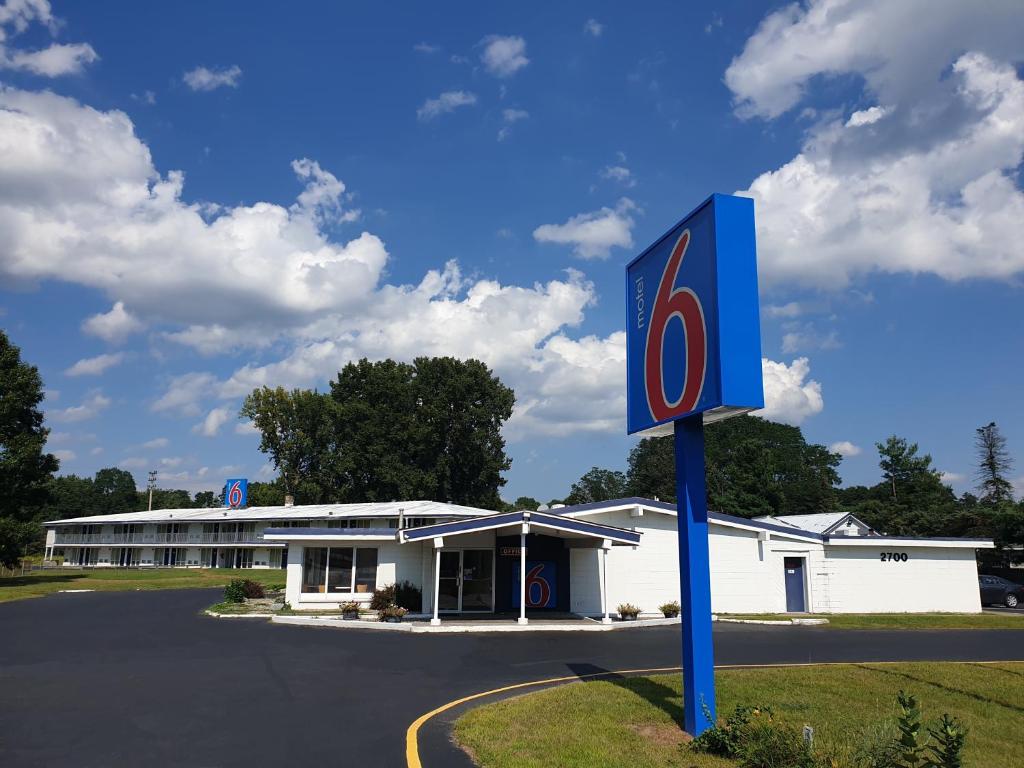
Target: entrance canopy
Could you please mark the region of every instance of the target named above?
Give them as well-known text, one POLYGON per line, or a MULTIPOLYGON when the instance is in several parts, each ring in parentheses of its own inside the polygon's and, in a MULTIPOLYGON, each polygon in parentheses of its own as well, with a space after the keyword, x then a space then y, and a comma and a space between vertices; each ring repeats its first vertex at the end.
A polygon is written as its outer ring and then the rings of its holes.
POLYGON ((512 527, 518 533, 523 525, 528 525, 531 529, 544 529, 558 532, 564 538, 589 538, 609 541, 611 546, 637 546, 640 542, 641 533, 613 526, 576 519, 546 512, 524 511, 501 513, 476 518, 405 529, 398 532, 400 542, 405 543, 512 527))

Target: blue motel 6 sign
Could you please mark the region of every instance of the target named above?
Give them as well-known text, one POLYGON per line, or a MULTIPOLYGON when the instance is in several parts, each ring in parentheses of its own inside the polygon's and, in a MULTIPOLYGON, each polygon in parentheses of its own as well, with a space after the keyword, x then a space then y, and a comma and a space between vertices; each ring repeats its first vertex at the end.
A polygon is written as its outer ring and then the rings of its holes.
POLYGON ((713 724, 715 702, 707 512, 704 457, 704 424, 763 407, 757 275, 753 200, 715 193, 627 266, 627 429, 630 434, 674 435, 682 629, 684 727, 695 737, 713 724))
POLYGON ((225 506, 234 509, 239 509, 247 507, 247 479, 238 478, 234 479, 227 479, 225 487, 225 506))
POLYGON ((763 407, 753 200, 716 193, 627 265, 627 427, 628 433, 671 434, 672 421, 696 413, 703 413, 705 422, 763 407))

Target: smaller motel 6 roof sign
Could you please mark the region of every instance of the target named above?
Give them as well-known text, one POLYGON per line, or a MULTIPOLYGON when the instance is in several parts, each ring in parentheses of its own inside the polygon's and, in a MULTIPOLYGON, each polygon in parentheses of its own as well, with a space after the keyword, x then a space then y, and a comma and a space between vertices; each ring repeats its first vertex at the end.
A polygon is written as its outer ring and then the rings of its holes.
POLYGON ((628 433, 670 434, 673 420, 702 412, 706 423, 764 407, 763 395, 753 199, 715 193, 627 266, 627 429, 628 433))

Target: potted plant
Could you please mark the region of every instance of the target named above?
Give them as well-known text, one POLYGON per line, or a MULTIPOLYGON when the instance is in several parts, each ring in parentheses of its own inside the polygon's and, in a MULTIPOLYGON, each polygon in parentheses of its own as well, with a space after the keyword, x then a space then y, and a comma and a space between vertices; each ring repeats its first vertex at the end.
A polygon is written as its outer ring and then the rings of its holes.
POLYGON ((340 607, 342 614, 342 618, 345 620, 355 620, 359 618, 360 604, 354 601, 342 603, 340 607))
POLYGON ((408 613, 407 609, 393 604, 383 607, 378 612, 378 620, 390 623, 400 623, 405 615, 408 613))
POLYGON ((635 621, 641 610, 640 608, 629 603, 619 604, 617 609, 622 620, 627 621, 635 621))
POLYGON ((665 618, 676 618, 679 616, 681 608, 678 601, 672 601, 662 605, 658 608, 661 610, 665 618))

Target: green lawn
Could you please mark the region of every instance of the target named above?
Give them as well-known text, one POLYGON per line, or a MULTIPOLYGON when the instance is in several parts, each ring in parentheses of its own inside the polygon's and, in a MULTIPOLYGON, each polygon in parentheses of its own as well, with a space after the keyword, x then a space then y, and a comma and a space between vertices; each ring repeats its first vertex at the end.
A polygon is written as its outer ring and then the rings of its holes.
MULTIPOLYGON (((915 663, 723 670, 716 674, 720 714, 740 703, 772 707, 777 717, 800 727, 808 723, 816 729, 816 744, 840 755, 837 767, 851 766, 849 753, 865 734, 875 732, 896 713, 895 693, 902 688, 920 699, 926 722, 946 711, 960 718, 969 728, 965 766, 1024 766, 1024 663, 986 664, 915 663)), ((681 680, 678 674, 570 684, 472 709, 455 724, 455 738, 483 768, 553 768, 630 766, 634 768, 724 768, 733 762, 692 752, 681 742, 681 680)))
MULTIPOLYGON (((801 615, 801 618, 823 618, 828 620, 827 627, 839 629, 950 629, 1024 629, 1024 610, 1020 610, 1015 613, 991 613, 969 614, 943 613, 904 614, 815 614, 801 615)), ((748 614, 740 615, 720 614, 720 618, 735 619, 780 620, 789 620, 794 616, 786 614, 748 614)))
POLYGON ((0 602, 42 596, 66 589, 83 589, 103 591, 174 589, 224 586, 234 578, 244 578, 262 582, 267 585, 285 586, 285 574, 283 570, 273 569, 110 569, 54 569, 43 572, 37 571, 24 576, 0 577, 0 602))

